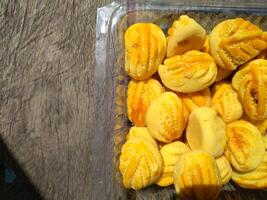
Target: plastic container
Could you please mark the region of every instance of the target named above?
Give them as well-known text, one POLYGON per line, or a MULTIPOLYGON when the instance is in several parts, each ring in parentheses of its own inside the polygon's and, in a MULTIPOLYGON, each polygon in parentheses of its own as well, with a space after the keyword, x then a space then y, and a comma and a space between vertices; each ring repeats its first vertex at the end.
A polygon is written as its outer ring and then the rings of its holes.
MULTIPOLYGON (((94 105, 91 109, 92 118, 90 122, 90 144, 91 155, 90 160, 91 190, 90 199, 98 199, 98 200, 111 199, 176 199, 175 194, 174 187, 160 188, 154 185, 140 191, 125 190, 121 181, 121 176, 118 170, 118 161, 121 147, 125 140, 125 136, 130 126, 126 113, 126 92, 129 79, 124 71, 124 32, 130 25, 136 22, 153 22, 161 26, 165 32, 170 24, 182 14, 186 14, 192 17, 202 25, 209 32, 214 25, 227 18, 233 18, 239 16, 243 17, 260 26, 262 29, 267 31, 267 4, 263 1, 200 1, 182 1, 178 0, 152 1, 147 2, 130 0, 121 2, 114 2, 97 10, 96 42, 95 51, 95 67, 91 90, 91 100, 94 105)), ((219 199, 267 199, 267 191, 261 190, 244 190, 232 183, 228 183, 221 192, 219 199)))

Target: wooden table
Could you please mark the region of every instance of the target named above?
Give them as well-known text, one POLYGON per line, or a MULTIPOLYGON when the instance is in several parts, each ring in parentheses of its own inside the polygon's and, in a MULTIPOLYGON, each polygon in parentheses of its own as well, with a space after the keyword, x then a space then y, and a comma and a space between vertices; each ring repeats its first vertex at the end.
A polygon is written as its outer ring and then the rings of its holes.
POLYGON ((90 199, 89 178, 90 151, 89 147, 90 139, 89 127, 90 113, 90 88, 92 87, 93 61, 96 9, 110 1, 108 0, 0 0, 0 136, 0 159, 1 175, 0 186, 0 199, 37 199, 41 198, 48 199, 79 200, 90 199))
MULTIPOLYGON (((90 142, 93 137, 89 130, 89 122, 93 120, 92 105, 92 90, 94 83, 92 78, 94 73, 94 59, 96 9, 112 0, 0 0, 0 200, 36 200, 40 199, 71 200, 93 199, 91 188, 101 190, 98 184, 106 186, 101 180, 101 175, 109 176, 109 171, 105 171, 106 167, 93 174, 94 180, 90 180, 90 157, 91 153, 90 142)), ((248 191, 243 193, 242 198, 249 197, 255 196, 248 191)), ((258 199, 265 198, 266 192, 258 192, 258 199)), ((102 196, 109 200, 108 188, 102 196)), ((231 199, 227 193, 225 199, 231 199)))

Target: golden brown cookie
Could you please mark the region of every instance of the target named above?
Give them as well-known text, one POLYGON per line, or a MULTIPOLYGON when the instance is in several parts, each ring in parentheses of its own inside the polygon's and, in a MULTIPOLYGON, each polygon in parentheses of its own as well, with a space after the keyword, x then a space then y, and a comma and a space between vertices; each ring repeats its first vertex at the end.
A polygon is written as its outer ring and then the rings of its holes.
POLYGON ((128 134, 126 136, 126 140, 130 140, 134 138, 140 138, 138 137, 144 138, 148 140, 154 145, 158 148, 157 142, 155 140, 150 134, 147 128, 145 127, 137 127, 133 126, 135 127, 131 127, 128 134))
POLYGON ((244 188, 251 189, 266 189, 267 187, 267 152, 265 152, 263 162, 255 169, 251 171, 243 173, 239 172, 234 170, 231 177, 234 182, 240 186, 244 188))
POLYGON ((160 150, 160 151, 163 161, 163 172, 161 176, 156 182, 156 184, 162 187, 168 186, 172 184, 173 184, 173 173, 175 164, 179 158, 179 157, 185 153, 190 151, 189 147, 182 142, 177 141, 164 145, 160 150))
POLYGON ((122 147, 120 159, 119 169, 122 175, 124 187, 127 188, 131 188, 135 190, 139 190, 155 182, 160 176, 162 172, 163 168, 163 164, 161 156, 159 150, 148 140, 139 136, 138 138, 134 138, 127 141, 122 147))
POLYGON ((166 92, 162 94, 158 98, 154 100, 150 106, 147 111, 146 117, 146 121, 147 127, 152 137, 158 140, 163 142, 168 143, 176 139, 180 138, 186 125, 188 117, 188 112, 183 104, 181 100, 175 93, 171 92, 166 92))
POLYGON ((186 131, 186 137, 189 145, 192 150, 203 150, 208 152, 215 157, 219 157, 223 154, 226 147, 226 139, 227 141, 226 132, 226 127, 225 123, 213 108, 207 107, 199 107, 192 112, 189 117, 188 125, 186 131))
POLYGON ((232 171, 231 165, 230 164, 226 157, 224 155, 216 159, 216 162, 220 172, 222 180, 222 182, 224 185, 228 183, 231 177, 232 171))
POLYGON ((163 32, 160 27, 154 24, 150 23, 136 23, 128 28, 125 34, 125 70, 130 77, 137 80, 143 80, 148 78, 154 74, 157 71, 158 67, 162 62, 165 56, 166 52, 166 38, 163 32))
POLYGON ((158 71, 161 79, 164 85, 168 88, 175 91, 184 93, 188 93, 200 91, 208 87, 215 81, 217 74, 217 67, 213 58, 209 54, 194 50, 191 50, 182 55, 178 55, 164 60, 164 65, 160 65, 158 71))
POLYGON ((251 61, 243 66, 243 68, 236 72, 232 80, 232 85, 238 93, 243 106, 244 110, 249 117, 254 120, 262 120, 266 119, 267 115, 267 60, 261 59, 257 59, 252 61, 251 61))
POLYGON ((174 174, 174 183, 176 191, 183 199, 208 200, 215 200, 219 194, 220 190, 222 186, 222 182, 219 170, 214 158, 211 155, 204 151, 192 151, 182 155, 175 165, 174 174))
POLYGON ((241 18, 235 18, 226 20, 216 25, 213 29, 210 35, 210 48, 211 54, 214 58, 218 66, 225 69, 231 70, 235 70, 239 66, 245 63, 258 55, 261 51, 267 47, 266 40, 266 34, 257 26, 248 21, 241 18))
POLYGON ((205 40, 206 32, 204 28, 193 19, 187 16, 187 15, 183 15, 179 17, 179 20, 174 21, 171 27, 168 31, 167 44, 167 57, 171 57, 176 55, 180 55, 190 50, 200 50, 203 46, 205 42, 205 40))
POLYGON ((133 122, 134 125, 139 126, 145 126, 145 116, 148 108, 152 101, 158 97, 165 91, 164 87, 155 79, 151 78, 144 81, 139 81, 131 80, 129 83, 127 93, 127 112, 129 120, 133 122))
POLYGON ((237 120, 240 119, 243 114, 243 109, 237 93, 232 87, 231 83, 227 83, 225 82, 221 84, 220 85, 213 96, 212 95, 211 105, 220 115, 226 123, 232 122, 237 120))
POLYGON ((209 88, 207 88, 203 90, 198 92, 190 93, 180 93, 179 95, 181 98, 188 111, 191 112, 195 109, 199 107, 206 106, 210 106, 211 100, 211 93, 209 88))
POLYGON ((263 140, 260 132, 257 127, 246 121, 240 120, 231 123, 227 125, 227 135, 228 137, 227 148, 225 152, 225 155, 230 162, 234 169, 241 172, 247 172, 254 169, 258 167, 262 161, 265 151, 263 140))

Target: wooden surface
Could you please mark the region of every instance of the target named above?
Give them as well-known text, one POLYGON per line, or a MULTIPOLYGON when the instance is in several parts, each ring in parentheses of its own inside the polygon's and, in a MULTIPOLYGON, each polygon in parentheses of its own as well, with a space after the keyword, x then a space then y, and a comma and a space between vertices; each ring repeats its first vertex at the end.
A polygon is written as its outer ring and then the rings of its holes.
MULTIPOLYGON (((109 107, 114 106, 110 100, 114 94, 114 78, 112 68, 105 67, 102 73, 111 74, 105 81, 105 75, 96 77, 95 81, 91 78, 95 75, 93 55, 94 48, 96 8, 106 4, 110 0, 0 0, 0 200, 18 200, 53 199, 57 200, 112 199, 113 184, 108 181, 113 172, 112 156, 113 133, 110 129, 113 122, 110 120, 113 116, 111 112, 106 113, 93 109, 93 105, 104 110, 113 110, 109 107), (98 121, 94 128, 101 131, 92 133, 94 127, 90 127, 92 121, 98 121), (103 93, 96 95, 94 88, 103 93)), ((252 199, 255 195, 251 192, 244 192, 243 195, 233 194, 231 198, 227 196, 221 199, 252 199)), ((143 199, 143 192, 136 194, 136 199, 143 199)), ((259 193, 259 199, 265 199, 266 193, 259 193)), ((106 65, 110 63, 102 63, 106 65)))
MULTIPOLYGON (((4 165, 11 165, 15 172, 18 184, 28 182, 34 189, 19 191, 12 191, 12 185, 5 190, 0 190, 0 199, 5 199, 9 194, 15 200, 18 196, 20 191, 22 196, 34 190, 39 193, 40 198, 47 199, 60 199, 69 200, 78 199, 90 199, 89 178, 90 145, 89 121, 91 116, 89 111, 90 99, 89 91, 92 86, 93 60, 95 29, 96 8, 108 2, 108 0, 0 0, 0 130, 2 146, 6 146, 9 150, 5 155, 4 165), (11 192, 18 194, 12 196, 11 192)), ((26 199, 36 199, 34 197, 26 199)))

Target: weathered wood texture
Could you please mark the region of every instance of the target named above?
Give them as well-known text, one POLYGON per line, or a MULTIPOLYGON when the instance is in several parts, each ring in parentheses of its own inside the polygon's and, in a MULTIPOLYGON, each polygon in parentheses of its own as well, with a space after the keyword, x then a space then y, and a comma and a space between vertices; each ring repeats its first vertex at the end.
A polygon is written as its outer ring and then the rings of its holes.
POLYGON ((13 155, 45 199, 62 199, 67 200, 80 199, 89 199, 89 141, 90 136, 88 124, 90 117, 89 107, 90 103, 90 97, 89 90, 92 85, 94 40, 95 34, 95 28, 96 8, 109 2, 109 0, 0 0, 0 132, 1 136, 13 155))

